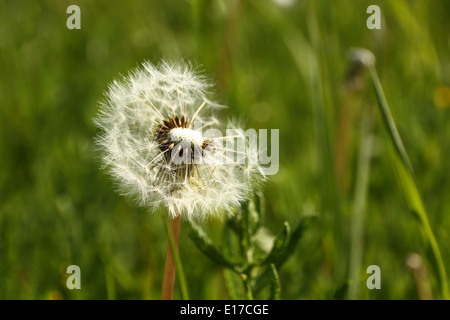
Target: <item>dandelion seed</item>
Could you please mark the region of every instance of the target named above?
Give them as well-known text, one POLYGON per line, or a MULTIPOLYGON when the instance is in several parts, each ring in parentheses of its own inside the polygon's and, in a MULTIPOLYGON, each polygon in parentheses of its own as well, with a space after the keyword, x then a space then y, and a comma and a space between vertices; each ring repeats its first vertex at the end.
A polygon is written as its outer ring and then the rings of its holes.
POLYGON ((255 184, 264 179, 260 165, 253 158, 257 150, 255 145, 246 141, 244 136, 238 134, 228 137, 221 137, 220 123, 213 115, 213 111, 221 107, 207 98, 210 84, 187 64, 162 62, 157 67, 145 61, 142 67, 134 70, 124 79, 113 81, 105 95, 96 123, 102 131, 96 141, 103 153, 103 162, 116 181, 121 193, 135 198, 140 205, 155 209, 161 206, 167 207, 172 217, 183 215, 202 218, 230 210, 248 197, 255 184), (245 146, 244 150, 230 150, 238 156, 236 160, 229 157, 230 149, 222 144, 230 139, 240 140, 235 145, 245 146), (209 132, 216 132, 213 136, 204 134, 207 126, 209 132))

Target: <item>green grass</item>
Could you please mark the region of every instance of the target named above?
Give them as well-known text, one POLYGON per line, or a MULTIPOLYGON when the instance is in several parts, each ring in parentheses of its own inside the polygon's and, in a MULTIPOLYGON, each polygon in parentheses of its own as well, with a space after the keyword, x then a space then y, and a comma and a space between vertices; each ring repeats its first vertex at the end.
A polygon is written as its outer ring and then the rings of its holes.
MULTIPOLYGON (((350 277, 353 227, 352 219, 355 205, 365 208, 359 234, 361 238, 358 297, 362 299, 419 299, 414 275, 404 262, 411 252, 418 252, 422 256, 434 297, 442 299, 449 290, 442 285, 450 263, 450 175, 448 169, 450 154, 450 108, 437 108, 431 95, 437 86, 450 86, 449 23, 450 2, 444 0, 386 1, 297 1, 292 8, 283 8, 268 0, 232 1, 217 0, 173 1, 76 1, 81 9, 81 30, 67 30, 66 25, 68 1, 0 1, 0 237, 0 299, 46 299, 59 296, 65 299, 159 299, 168 234, 160 212, 151 213, 116 193, 111 179, 102 171, 93 143, 96 130, 92 120, 109 81, 145 60, 156 62, 163 58, 190 60, 216 81, 217 100, 229 106, 221 117, 241 116, 249 129, 280 129, 280 171, 265 185, 264 230, 275 236, 281 233, 285 220, 295 227, 303 215, 314 212, 318 215, 291 257, 278 272, 281 299, 334 299, 347 297, 350 277), (367 72, 360 74, 364 85, 358 90, 348 91, 348 52, 351 47, 365 47, 375 54, 379 80, 415 176, 411 178, 409 169, 392 150, 390 136, 382 116, 377 110, 377 97, 367 72), (367 170, 366 193, 358 196, 360 157, 363 110, 372 109, 372 152, 367 170), (381 6, 382 30, 367 30, 365 9, 372 4, 381 6), (67 290, 65 268, 73 264, 81 267, 81 290, 67 290), (381 290, 367 290, 365 268, 374 264, 381 267, 381 290), (337 169, 335 157, 346 148, 346 167, 337 169), (426 213, 410 214, 411 205, 426 208, 426 213), (409 193, 404 193, 398 181, 409 181, 409 193), (338 135, 343 118, 347 140, 338 135), (439 248, 441 258, 437 260, 435 247, 439 248)), ((182 228, 179 256, 187 283, 184 289, 192 299, 228 299, 227 285, 222 268, 204 257, 182 228)), ((222 221, 212 220, 200 224, 218 247, 221 242, 222 221)), ((181 288, 177 285, 174 298, 182 298, 181 288)))

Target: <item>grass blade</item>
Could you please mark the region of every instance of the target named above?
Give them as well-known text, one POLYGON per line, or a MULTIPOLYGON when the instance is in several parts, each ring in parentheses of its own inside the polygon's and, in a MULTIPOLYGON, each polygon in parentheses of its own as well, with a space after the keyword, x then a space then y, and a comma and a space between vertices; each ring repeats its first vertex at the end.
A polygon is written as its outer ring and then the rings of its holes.
POLYGON ((399 178, 400 183, 411 210, 416 213, 420 220, 426 237, 430 245, 437 269, 441 290, 441 295, 443 299, 449 299, 447 279, 446 271, 439 246, 430 225, 425 207, 423 203, 412 166, 404 146, 397 129, 388 104, 383 91, 381 83, 374 65, 370 65, 369 68, 379 107, 386 130, 397 155, 395 163, 399 178))

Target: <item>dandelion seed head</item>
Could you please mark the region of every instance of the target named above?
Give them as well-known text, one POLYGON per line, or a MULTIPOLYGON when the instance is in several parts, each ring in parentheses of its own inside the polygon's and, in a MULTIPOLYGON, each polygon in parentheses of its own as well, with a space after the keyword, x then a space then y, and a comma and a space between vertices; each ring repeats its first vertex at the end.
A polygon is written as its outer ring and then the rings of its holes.
POLYGON ((101 151, 104 165, 114 179, 121 193, 135 199, 139 205, 156 209, 162 206, 166 207, 172 216, 182 215, 202 218, 229 211, 248 198, 253 188, 265 178, 256 158, 257 150, 253 142, 248 142, 244 135, 238 134, 233 136, 237 143, 247 148, 228 151, 222 142, 230 139, 218 136, 222 129, 220 121, 214 117, 214 111, 222 106, 208 99, 211 86, 207 80, 185 62, 171 63, 163 62, 156 66, 146 62, 126 76, 111 83, 100 106, 100 110, 95 122, 101 131, 96 141, 101 151), (217 134, 205 136, 206 129, 217 134))

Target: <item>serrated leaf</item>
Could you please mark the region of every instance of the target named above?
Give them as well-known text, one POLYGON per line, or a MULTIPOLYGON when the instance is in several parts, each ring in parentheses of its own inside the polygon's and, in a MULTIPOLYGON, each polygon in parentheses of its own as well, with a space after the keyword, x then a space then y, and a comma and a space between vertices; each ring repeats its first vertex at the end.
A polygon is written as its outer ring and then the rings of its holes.
POLYGON ((186 219, 186 223, 185 223, 188 234, 191 239, 200 251, 201 251, 210 259, 214 262, 218 264, 235 270, 237 266, 231 262, 214 246, 212 242, 208 237, 202 230, 192 223, 186 219))
POLYGON ((231 261, 238 262, 243 260, 238 258, 240 258, 240 251, 238 235, 234 226, 233 221, 228 220, 223 227, 221 240, 222 246, 222 251, 225 258, 231 261))
POLYGON ((260 217, 257 208, 256 203, 257 199, 256 194, 252 199, 242 204, 240 210, 240 224, 239 228, 241 239, 241 243, 243 251, 246 252, 252 249, 253 243, 252 244, 253 238, 260 225, 260 217))
POLYGON ((285 255, 284 259, 282 263, 287 260, 294 251, 299 241, 316 217, 314 216, 306 216, 308 217, 303 217, 294 231, 291 236, 289 242, 285 255))
POLYGON ((262 261, 261 265, 275 263, 275 265, 278 265, 278 263, 284 256, 286 251, 289 244, 290 234, 290 226, 288 222, 285 222, 284 225, 283 231, 279 234, 275 240, 271 250, 267 257, 262 261))
POLYGON ((295 247, 304 233, 315 218, 315 216, 309 216, 303 218, 289 238, 286 226, 275 241, 271 251, 265 260, 260 265, 267 265, 269 260, 273 260, 270 265, 262 269, 262 270, 256 278, 254 288, 255 294, 258 294, 262 289, 271 284, 273 272, 271 268, 272 263, 278 270, 282 265, 291 255, 295 251, 295 247))
POLYGON ((261 269, 262 270, 258 275, 255 280, 253 288, 255 295, 260 293, 261 290, 265 288, 270 284, 272 273, 270 266, 266 266, 261 269))
POLYGON ((300 239, 308 228, 312 222, 316 218, 313 216, 309 216, 301 219, 301 220, 296 228, 289 237, 284 236, 286 229, 279 235, 275 241, 273 248, 269 255, 263 262, 263 264, 274 263, 277 268, 280 268, 283 263, 293 254, 298 243, 300 239))
POLYGON ((269 299, 272 300, 278 300, 280 299, 281 289, 281 285, 278 274, 277 270, 274 264, 271 264, 269 269, 271 274, 270 287, 270 295, 269 299))
POLYGON ((241 208, 241 243, 243 250, 243 251, 247 253, 250 247, 251 235, 250 228, 251 230, 251 224, 249 210, 249 204, 248 202, 244 204, 243 204, 241 208))
POLYGON ((261 208, 257 205, 260 204, 259 198, 255 193, 255 195, 251 201, 249 202, 248 209, 249 230, 252 236, 256 233, 261 224, 260 210, 261 208))
POLYGON ((259 219, 259 225, 264 220, 265 216, 265 200, 264 193, 262 192, 257 192, 255 196, 255 206, 257 213, 258 211, 259 219))

